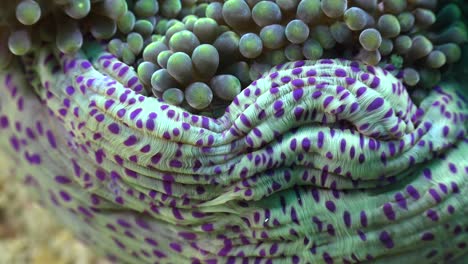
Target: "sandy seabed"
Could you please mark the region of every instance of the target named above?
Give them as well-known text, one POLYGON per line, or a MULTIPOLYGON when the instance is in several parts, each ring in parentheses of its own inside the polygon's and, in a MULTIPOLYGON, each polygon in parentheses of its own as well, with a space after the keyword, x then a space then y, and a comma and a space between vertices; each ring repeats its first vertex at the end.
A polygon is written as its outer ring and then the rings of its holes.
MULTIPOLYGON (((70 231, 66 230, 53 218, 52 214, 43 208, 29 196, 23 183, 18 181, 13 173, 0 173, 0 264, 110 264, 96 256, 81 242, 75 239, 73 235, 70 231)), ((3 164, 0 159, 0 167, 5 168, 9 164, 3 164)))

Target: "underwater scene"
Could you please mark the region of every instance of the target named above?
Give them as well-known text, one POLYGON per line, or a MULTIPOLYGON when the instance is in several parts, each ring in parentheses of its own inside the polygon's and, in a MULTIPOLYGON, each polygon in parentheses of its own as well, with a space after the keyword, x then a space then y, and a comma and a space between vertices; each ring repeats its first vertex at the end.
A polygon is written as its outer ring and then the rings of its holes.
POLYGON ((468 2, 463 0, 160 0, 7 0, 0 5, 0 264, 41 264, 252 263, 259 264, 292 263, 468 263, 468 2))

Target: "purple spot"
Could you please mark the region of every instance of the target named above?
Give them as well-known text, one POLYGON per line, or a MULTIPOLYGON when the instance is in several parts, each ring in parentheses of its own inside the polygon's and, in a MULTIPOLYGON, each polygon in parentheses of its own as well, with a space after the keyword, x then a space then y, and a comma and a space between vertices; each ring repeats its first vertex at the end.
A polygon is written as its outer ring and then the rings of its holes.
POLYGON ((132 87, 136 82, 137 84, 138 79, 139 78, 135 76, 133 77, 128 81, 127 85, 128 87, 132 87))
POLYGON ((96 176, 100 181, 104 181, 106 178, 106 174, 103 170, 99 169, 97 169, 96 172, 96 176))
POLYGON ((446 137, 448 136, 449 132, 449 127, 448 126, 444 126, 443 129, 443 136, 446 137))
POLYGON ((346 83, 349 85, 351 85, 355 83, 356 81, 356 79, 348 77, 346 79, 346 83))
POLYGON ((450 204, 447 208, 448 213, 453 214, 455 212, 455 208, 451 205, 450 204))
POLYGON ((155 123, 153 119, 148 119, 146 122, 146 128, 151 131, 153 131, 155 127, 155 123))
POLYGON ((358 158, 359 163, 361 164, 365 162, 365 158, 364 154, 360 154, 358 158))
POLYGON ((302 72, 302 68, 298 67, 299 68, 295 68, 292 70, 292 74, 297 75, 298 75, 302 72))
POLYGON ((297 145, 297 141, 296 139, 292 139, 290 143, 290 149, 294 151, 296 150, 297 145))
POLYGON ((303 91, 304 93, 303 89, 295 89, 293 92, 293 96, 296 101, 300 101, 298 100, 301 99, 303 95, 303 91))
POLYGON ((319 130, 317 142, 319 148, 322 148, 324 143, 324 134, 321 130, 320 132, 319 130))
POLYGON ((457 170, 456 165, 450 162, 448 166, 449 166, 450 171, 455 174, 456 172, 457 174, 457 170))
POLYGON ((349 212, 347 211, 346 210, 343 214, 343 220, 345 224, 348 228, 351 226, 351 216, 349 212))
POLYGON ((439 220, 439 216, 438 216, 437 212, 431 209, 429 209, 428 211, 427 209, 426 216, 433 221, 437 221, 439 220))
POLYGON ((189 240, 193 240, 197 238, 197 235, 193 233, 187 232, 179 232, 179 236, 180 236, 184 239, 189 240))
POLYGON ((180 168, 181 168, 183 164, 182 163, 180 160, 171 160, 169 164, 171 167, 180 168))
POLYGON ((366 241, 367 239, 365 233, 360 230, 357 231, 359 236, 362 241, 366 241))
POLYGON ((122 63, 118 62, 119 63, 115 63, 112 68, 114 70, 116 70, 122 66, 122 63))
POLYGON ((72 182, 68 177, 64 176, 57 175, 59 176, 55 176, 55 181, 60 184, 70 184, 72 182))
POLYGON ((122 108, 123 109, 119 109, 117 112, 117 116, 120 118, 122 118, 126 113, 126 109, 122 108))
POLYGON ((81 66, 83 69, 87 69, 91 67, 92 66, 91 63, 87 61, 83 61, 81 64, 81 66))
POLYGON ((322 92, 320 91, 314 91, 312 95, 312 98, 316 99, 320 97, 322 94, 322 92))
POLYGON ((127 95, 125 92, 124 94, 122 94, 119 98, 119 99, 121 103, 125 103, 125 101, 126 101, 128 96, 127 95))
POLYGON ((323 259, 324 260, 326 264, 333 264, 334 262, 331 256, 326 252, 325 251, 322 255, 323 259))
POLYGON ((121 226, 125 228, 130 228, 132 227, 126 220, 122 219, 117 219, 117 223, 121 226))
POLYGON ((281 78, 281 80, 283 83, 287 83, 291 81, 291 78, 289 76, 285 76, 281 78))
POLYGON ((298 61, 294 63, 294 67, 301 67, 305 65, 305 61, 301 60, 299 61, 298 61))
POLYGON ((167 115, 169 118, 173 118, 175 115, 175 111, 171 109, 171 111, 170 109, 167 113, 167 115))
POLYGON ((385 215, 387 218, 387 219, 391 220, 395 220, 396 219, 395 212, 394 212, 392 207, 390 203, 385 203, 383 207, 383 211, 385 215))
POLYGON ((304 85, 304 81, 300 79, 296 79, 292 81, 292 84, 296 87, 303 87, 304 85))
POLYGON ((367 89, 365 87, 361 87, 357 90, 356 95, 358 97, 359 97, 365 93, 367 89))
POLYGON ((383 98, 377 97, 379 98, 374 99, 370 105, 368 106, 366 110, 368 111, 372 111, 377 109, 381 107, 382 106, 384 102, 383 98))
POLYGON ((105 115, 103 114, 98 114, 95 118, 95 120, 101 123, 105 119, 105 115))
POLYGON ((333 96, 330 96, 326 97, 326 98, 323 103, 323 107, 326 108, 327 108, 328 105, 332 102, 333 98, 333 96))
POLYGON ((430 232, 426 232, 421 236, 421 240, 426 241, 430 241, 434 239, 434 234, 430 232))
POLYGON ((76 92, 75 91, 74 87, 70 86, 69 85, 66 89, 66 93, 71 96, 72 95, 76 92))
POLYGON ((202 230, 206 232, 210 232, 214 230, 213 224, 209 223, 204 223, 206 224, 203 224, 201 228, 202 228, 202 230))
POLYGON ((249 127, 251 127, 251 124, 248 118, 243 114, 241 114, 240 118, 242 123, 246 126, 249 127))
POLYGON ((160 163, 159 162, 162 157, 162 154, 160 153, 155 154, 151 159, 151 162, 154 164, 160 163))
POLYGON ((438 185, 439 185, 440 190, 446 194, 447 194, 448 190, 447 186, 443 183, 439 183, 438 185))
POLYGON ((415 190, 417 189, 412 186, 414 185, 408 185, 408 187, 406 187, 406 190, 411 197, 413 197, 413 199, 418 200, 420 196, 418 190, 415 190))
POLYGON ((116 90, 116 88, 112 87, 113 88, 109 88, 106 92, 107 95, 111 96, 116 90))
POLYGON ((88 87, 91 87, 93 84, 95 80, 96 79, 88 79, 86 83, 87 88, 88 87))
POLYGON ((137 138, 136 136, 132 135, 130 136, 124 141, 124 145, 127 146, 131 146, 136 144, 138 139, 137 138))
POLYGON ((370 85, 371 88, 375 88, 379 86, 380 82, 380 79, 378 77, 374 77, 370 85))
POLYGON ((394 243, 390 235, 387 231, 383 231, 382 233, 381 231, 379 238, 382 243, 383 243, 386 248, 390 248, 389 249, 394 247, 394 243))
POLYGON ((316 76, 317 72, 315 69, 311 69, 307 71, 306 74, 308 77, 315 76, 316 76))
POLYGON ((311 143, 309 139, 307 138, 305 138, 303 139, 301 144, 303 149, 304 149, 304 151, 308 152, 310 149, 311 143))
POLYGON ((283 102, 280 100, 278 100, 274 102, 273 106, 275 111, 277 111, 281 110, 283 106, 283 102))
POLYGON ((274 255, 278 250, 278 245, 277 243, 273 243, 273 244, 270 249, 269 251, 270 255, 274 255))
POLYGON ((340 68, 335 70, 335 75, 338 77, 345 77, 346 75, 346 71, 343 69, 340 68))
POLYGON ((165 258, 167 257, 166 254, 160 251, 155 249, 154 251, 153 249, 153 254, 158 258, 165 258))
POLYGON ((41 158, 39 154, 30 154, 27 150, 24 155, 26 160, 31 164, 40 164, 41 162, 41 158))
POLYGON ((118 134, 120 132, 120 128, 118 124, 114 123, 111 123, 108 127, 109 131, 114 134, 118 134))
POLYGON ((429 191, 429 193, 437 203, 440 203, 442 200, 440 196, 436 190, 432 188, 430 188, 429 191))
POLYGON ((126 66, 119 70, 118 75, 120 77, 121 77, 128 72, 129 68, 130 67, 126 66))
POLYGON ((62 198, 65 202, 67 202, 71 201, 71 197, 68 193, 64 191, 60 191, 59 193, 62 198))
POLYGON ((150 238, 145 238, 145 241, 150 245, 155 247, 158 246, 157 240, 156 242, 154 239, 150 238))
POLYGON ((336 211, 336 207, 334 203, 335 202, 328 200, 330 201, 326 201, 325 206, 326 204, 326 207, 329 211, 334 213, 336 211))
POLYGON ((84 215, 91 218, 92 217, 94 216, 89 211, 89 210, 85 208, 80 206, 79 208, 78 206, 78 210, 84 215))
POLYGON ((106 111, 107 110, 116 102, 114 100, 110 99, 108 101, 107 99, 104 106, 106 111))
POLYGON ((400 193, 396 193, 394 197, 396 202, 397 202, 398 205, 402 208, 407 209, 407 206, 406 199, 403 195, 403 194, 399 192, 400 193))
POLYGON ((365 211, 361 211, 360 216, 361 225, 364 227, 367 227, 368 223, 367 219, 367 215, 366 215, 365 211))
POLYGON ((134 120, 138 115, 139 114, 141 113, 142 109, 143 108, 139 108, 135 109, 135 110, 131 112, 130 117, 131 120, 134 120))
POLYGON ((359 104, 357 102, 353 102, 355 103, 352 103, 350 110, 350 114, 355 112, 359 107, 359 104))
POLYGON ((344 139, 342 139, 340 143, 340 150, 343 154, 345 152, 346 148, 346 140, 344 139))

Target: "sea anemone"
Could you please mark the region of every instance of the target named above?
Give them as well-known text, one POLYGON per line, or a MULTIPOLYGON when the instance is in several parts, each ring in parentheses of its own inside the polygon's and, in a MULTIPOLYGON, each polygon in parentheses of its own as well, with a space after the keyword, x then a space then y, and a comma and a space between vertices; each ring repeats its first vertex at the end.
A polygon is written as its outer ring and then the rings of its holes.
POLYGON ((23 179, 32 194, 68 228, 100 254, 120 263, 332 263, 419 261, 435 263, 460 260, 467 254, 466 180, 468 175, 468 104, 463 83, 456 80, 463 69, 453 65, 467 62, 466 44, 467 36, 462 5, 440 1, 339 1, 335 0, 267 1, 228 0, 224 2, 121 0, 44 1, 25 0, 6 4, 5 18, 0 20, 0 53, 0 155, 9 161, 16 177, 23 179))

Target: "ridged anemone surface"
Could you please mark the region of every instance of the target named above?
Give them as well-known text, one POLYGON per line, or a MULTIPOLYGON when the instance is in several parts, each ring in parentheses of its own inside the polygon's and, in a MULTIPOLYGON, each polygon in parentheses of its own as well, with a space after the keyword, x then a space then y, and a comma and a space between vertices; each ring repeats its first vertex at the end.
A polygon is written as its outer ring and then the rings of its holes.
MULTIPOLYGON (((74 53, 62 52, 54 45, 42 44, 3 66, 0 72, 0 158, 9 161, 0 171, 20 178, 35 197, 82 240, 99 253, 118 263, 418 263, 462 263, 468 252, 468 199, 465 195, 468 191, 468 106, 465 84, 445 77, 416 104, 403 84, 405 73, 392 66, 372 66, 361 61, 341 59, 299 60, 273 66, 235 96, 223 114, 217 118, 194 114, 180 106, 171 105, 161 98, 146 96, 142 75, 97 43, 85 38, 85 43, 74 53)), ((322 1, 324 11, 331 17, 344 15, 343 1, 322 1)), ((262 10, 276 9, 267 5, 255 11, 254 20, 267 23, 262 10)), ((390 10, 405 8, 404 1, 395 1, 394 7, 383 1, 390 10)), ((226 11, 227 21, 238 27, 234 14, 226 11)), ((246 9, 247 4, 229 0, 233 8, 246 9)), ((287 35, 295 42, 303 36, 292 33, 287 35)), ((166 3, 164 12, 171 15, 172 5, 166 3)), ((372 36, 362 36, 365 47, 372 36)), ((423 9, 420 17, 431 16, 423 9)), ((364 1, 355 1, 364 8, 364 1)), ((385 34, 394 36, 389 28, 385 34)))

